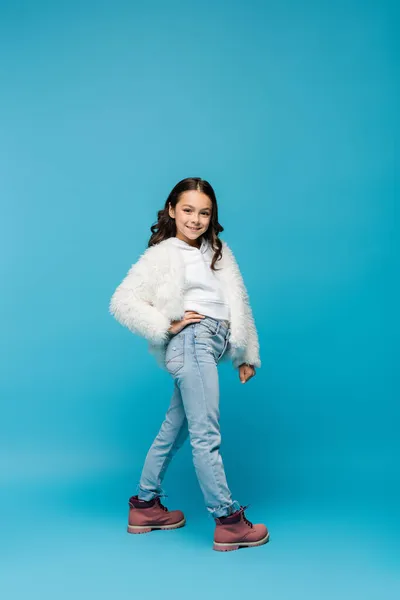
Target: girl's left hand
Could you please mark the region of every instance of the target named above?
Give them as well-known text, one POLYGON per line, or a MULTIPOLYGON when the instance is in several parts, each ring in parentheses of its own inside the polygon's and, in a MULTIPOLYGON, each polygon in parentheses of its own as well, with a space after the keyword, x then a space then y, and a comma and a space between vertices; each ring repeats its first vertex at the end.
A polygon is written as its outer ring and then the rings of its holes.
POLYGON ((250 379, 255 376, 256 372, 254 367, 245 363, 243 363, 243 364, 239 366, 239 377, 241 381, 241 383, 245 383, 250 379))

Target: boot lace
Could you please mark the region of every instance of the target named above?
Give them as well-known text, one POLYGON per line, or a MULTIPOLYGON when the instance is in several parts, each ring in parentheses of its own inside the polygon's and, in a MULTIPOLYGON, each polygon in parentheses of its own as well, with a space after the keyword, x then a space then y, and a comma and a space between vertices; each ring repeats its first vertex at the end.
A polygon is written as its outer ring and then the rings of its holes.
POLYGON ((247 519, 244 513, 244 509, 245 511, 250 505, 250 504, 245 506, 241 506, 240 511, 242 513, 243 519, 246 523, 246 524, 252 528, 253 528, 253 526, 252 522, 247 519))
POLYGON ((156 501, 160 508, 161 508, 165 511, 168 511, 168 508, 161 503, 161 501, 159 497, 158 498, 157 496, 156 501))

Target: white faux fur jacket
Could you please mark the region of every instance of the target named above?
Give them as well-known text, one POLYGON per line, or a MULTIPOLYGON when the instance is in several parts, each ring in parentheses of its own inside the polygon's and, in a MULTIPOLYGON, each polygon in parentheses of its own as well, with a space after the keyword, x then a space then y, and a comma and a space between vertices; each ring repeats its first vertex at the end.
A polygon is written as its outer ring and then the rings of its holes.
MULTIPOLYGON (((112 296, 109 308, 111 314, 123 325, 133 332, 147 339, 150 353, 154 356, 161 367, 165 368, 165 350, 170 337, 168 331, 172 320, 181 320, 184 316, 184 264, 179 249, 172 244, 166 244, 165 240, 146 249, 137 262, 132 265, 127 274, 112 296)), ((230 307, 230 322, 231 336, 225 353, 220 362, 231 359, 235 369, 244 362, 260 368, 259 345, 257 332, 249 301, 249 297, 238 265, 231 250, 222 239, 222 259, 216 262, 216 276, 222 280, 224 291, 230 307)))

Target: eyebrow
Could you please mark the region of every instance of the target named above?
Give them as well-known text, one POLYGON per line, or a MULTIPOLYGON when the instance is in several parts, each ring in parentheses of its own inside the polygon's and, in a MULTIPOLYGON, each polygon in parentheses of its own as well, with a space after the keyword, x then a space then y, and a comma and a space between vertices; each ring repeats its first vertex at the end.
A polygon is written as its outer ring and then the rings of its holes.
MULTIPOLYGON (((194 206, 187 204, 183 204, 183 206, 187 206, 191 208, 195 208, 194 206)), ((202 209, 200 210, 211 210, 211 209, 207 207, 202 209)))

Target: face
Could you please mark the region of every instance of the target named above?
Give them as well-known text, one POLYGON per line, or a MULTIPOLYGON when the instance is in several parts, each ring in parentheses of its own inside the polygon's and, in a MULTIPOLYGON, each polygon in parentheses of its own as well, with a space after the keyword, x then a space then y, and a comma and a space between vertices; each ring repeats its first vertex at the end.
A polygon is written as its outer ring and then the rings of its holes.
POLYGON ((191 245, 198 246, 198 238, 207 231, 210 223, 212 212, 212 203, 209 197, 203 193, 195 190, 191 190, 182 193, 178 202, 174 210, 170 205, 169 210, 169 215, 175 219, 177 230, 176 237, 191 245))

